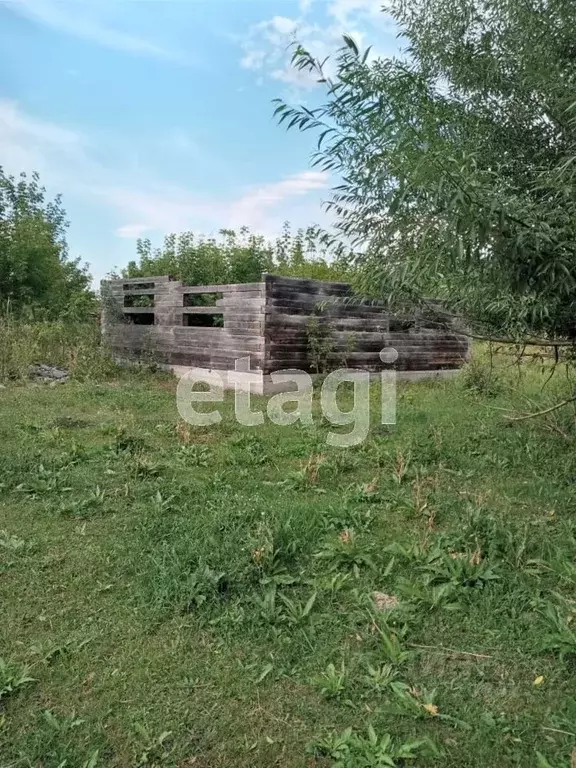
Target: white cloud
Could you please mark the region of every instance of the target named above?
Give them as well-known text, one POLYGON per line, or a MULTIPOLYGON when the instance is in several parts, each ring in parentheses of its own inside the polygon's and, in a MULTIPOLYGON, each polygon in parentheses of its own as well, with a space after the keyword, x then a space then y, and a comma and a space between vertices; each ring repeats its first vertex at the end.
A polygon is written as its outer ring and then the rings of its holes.
POLYGON ((329 4, 328 13, 335 18, 340 25, 345 26, 350 23, 355 15, 366 16, 380 20, 385 16, 382 12, 383 0, 334 0, 329 4))
POLYGON ((104 47, 129 53, 163 59, 180 59, 180 55, 174 51, 131 33, 115 29, 98 16, 98 12, 104 6, 92 3, 55 0, 10 0, 6 6, 36 23, 48 26, 61 32, 93 42, 104 47))
POLYGON ((224 224, 224 207, 222 202, 203 199, 190 193, 187 189, 155 180, 151 180, 139 187, 129 186, 112 180, 109 184, 95 187, 90 191, 104 204, 112 208, 120 219, 125 222, 116 229, 116 234, 121 237, 138 237, 145 233, 159 232, 164 234, 198 228, 220 226, 224 224))
POLYGON ((326 188, 328 184, 328 174, 314 171, 304 171, 278 181, 255 186, 231 198, 202 198, 180 187, 161 184, 151 184, 141 191, 114 184, 95 191, 107 204, 113 205, 128 221, 117 229, 115 234, 124 238, 136 238, 150 232, 176 232, 192 229, 213 230, 246 226, 258 231, 278 230, 288 211, 293 210, 299 199, 326 188))
POLYGON ((0 145, 3 149, 3 159, 2 164, 9 172, 16 173, 37 170, 40 174, 57 172, 55 181, 61 181, 60 168, 66 177, 68 167, 81 165, 86 171, 87 149, 85 139, 76 131, 38 119, 23 112, 18 106, 16 102, 0 99, 0 145))
MULTIPOLYGON (((255 24, 248 31, 242 43, 243 53, 241 66, 257 73, 260 78, 264 76, 286 83, 298 89, 315 87, 318 76, 294 69, 290 62, 294 41, 300 43, 315 57, 322 60, 331 55, 343 44, 342 35, 347 34, 352 36, 361 49, 368 38, 374 45, 375 54, 389 54, 395 52, 396 45, 392 47, 388 39, 383 47, 383 35, 389 36, 394 33, 394 26, 389 16, 381 12, 382 0, 302 0, 300 4, 300 14, 297 18, 275 17, 255 24)), ((326 73, 332 73, 329 62, 326 73)))
POLYGON ((25 136, 27 140, 32 140, 33 143, 39 141, 57 147, 64 148, 77 147, 83 143, 79 133, 57 125, 32 118, 21 111, 16 102, 7 100, 0 100, 0 125, 3 131, 4 138, 9 141, 21 135, 25 136))
POLYGON ((116 235, 121 238, 132 239, 137 239, 141 237, 146 234, 147 230, 147 226, 142 224, 129 224, 117 228, 116 235))
POLYGON ((298 25, 295 20, 287 17, 280 16, 276 16, 266 23, 273 31, 277 33, 278 37, 277 39, 281 41, 285 35, 292 35, 296 32, 298 25))
POLYGON ((245 225, 255 229, 265 227, 270 210, 277 208, 279 204, 307 195, 312 192, 324 189, 328 186, 329 174, 325 172, 311 171, 304 171, 277 182, 262 185, 249 190, 238 200, 231 204, 228 215, 228 226, 233 228, 245 225))
POLYGON ((246 47, 244 55, 241 61, 241 66, 247 69, 259 70, 265 67, 267 57, 266 51, 261 49, 251 49, 246 47))
MULTIPOLYGON (((279 231, 284 218, 296 218, 298 223, 314 223, 309 211, 314 210, 320 215, 319 192, 328 185, 328 174, 315 171, 304 171, 280 180, 254 186, 225 196, 215 197, 198 194, 178 184, 171 184, 146 172, 136 179, 126 166, 107 167, 95 159, 97 146, 79 132, 37 118, 25 112, 14 102, 0 99, 0 144, 7 162, 3 163, 8 172, 39 170, 42 182, 64 194, 64 205, 68 200, 83 201, 96 210, 111 213, 117 221, 115 232, 119 238, 134 239, 148 233, 167 233, 187 230, 216 231, 223 227, 237 227, 245 225, 267 233, 279 231)), ((175 137, 168 135, 167 139, 170 143, 175 137)))
POLYGON ((338 46, 337 37, 330 29, 326 30, 314 24, 307 23, 304 19, 290 19, 283 17, 275 17, 267 21, 260 22, 251 28, 243 44, 244 55, 240 62, 243 67, 299 88, 315 88, 317 78, 312 73, 295 69, 290 62, 295 42, 300 43, 320 57, 326 56, 338 46))

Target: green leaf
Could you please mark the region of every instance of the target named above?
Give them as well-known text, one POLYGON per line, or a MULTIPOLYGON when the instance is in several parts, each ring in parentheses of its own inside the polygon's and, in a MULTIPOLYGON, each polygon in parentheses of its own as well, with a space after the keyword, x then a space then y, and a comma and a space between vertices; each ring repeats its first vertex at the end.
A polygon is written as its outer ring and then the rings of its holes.
POLYGON ((274 669, 274 665, 271 663, 267 663, 264 667, 261 673, 255 681, 254 681, 256 685, 260 684, 274 669))
POLYGON ((317 592, 314 592, 308 600, 303 611, 303 617, 307 617, 310 613, 314 605, 317 598, 317 592))

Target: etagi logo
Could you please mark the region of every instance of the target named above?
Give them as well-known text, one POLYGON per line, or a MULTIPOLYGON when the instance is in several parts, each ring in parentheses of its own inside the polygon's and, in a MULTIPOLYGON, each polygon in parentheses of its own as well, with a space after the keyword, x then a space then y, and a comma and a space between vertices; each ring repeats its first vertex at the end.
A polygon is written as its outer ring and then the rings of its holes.
MULTIPOLYGON (((255 426, 265 424, 264 410, 253 410, 252 395, 254 391, 264 392, 264 377, 262 372, 250 371, 250 357, 236 359, 234 371, 223 371, 192 369, 180 379, 177 389, 177 406, 181 417, 189 424, 195 426, 207 426, 220 423, 222 416, 218 409, 197 411, 193 404, 223 402, 226 387, 234 389, 234 412, 237 422, 245 426, 255 426), (195 388, 200 384, 204 386, 202 390, 195 388)), ((361 444, 368 436, 370 425, 370 372, 366 370, 341 368, 332 372, 323 379, 320 391, 320 406, 322 415, 331 425, 340 427, 351 426, 351 431, 344 433, 333 431, 327 433, 326 443, 331 446, 351 447, 361 444), (338 404, 338 391, 343 384, 353 385, 353 405, 349 410, 343 411, 338 404)), ((267 398, 266 413, 269 420, 278 426, 289 426, 298 422, 309 426, 313 426, 313 379, 306 371, 290 369, 270 373, 271 387, 283 390, 267 398)), ((396 424, 396 370, 383 370, 379 375, 381 390, 381 424, 396 424)), ((398 359, 398 351, 393 348, 384 348, 380 353, 381 362, 391 365, 398 359)))

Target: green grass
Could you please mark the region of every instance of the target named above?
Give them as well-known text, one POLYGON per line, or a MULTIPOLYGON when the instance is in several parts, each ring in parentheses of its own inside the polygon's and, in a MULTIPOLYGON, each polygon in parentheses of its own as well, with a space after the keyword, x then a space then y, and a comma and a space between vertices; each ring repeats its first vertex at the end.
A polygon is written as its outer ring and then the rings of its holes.
POLYGON ((344 450, 326 447, 327 426, 243 428, 234 422, 229 400, 220 426, 194 429, 178 423, 174 382, 165 376, 128 375, 102 384, 76 380, 57 388, 9 386, 0 395, 0 765, 79 768, 99 766, 344 766, 348 768, 405 764, 447 766, 569 766, 576 739, 576 458, 566 413, 545 424, 531 419, 508 427, 501 408, 547 401, 567 387, 559 375, 541 392, 544 376, 532 371, 520 385, 505 376, 497 389, 473 372, 461 381, 401 386, 397 428, 375 427, 362 447, 344 450), (396 597, 399 604, 386 614, 376 610, 374 591, 396 597))

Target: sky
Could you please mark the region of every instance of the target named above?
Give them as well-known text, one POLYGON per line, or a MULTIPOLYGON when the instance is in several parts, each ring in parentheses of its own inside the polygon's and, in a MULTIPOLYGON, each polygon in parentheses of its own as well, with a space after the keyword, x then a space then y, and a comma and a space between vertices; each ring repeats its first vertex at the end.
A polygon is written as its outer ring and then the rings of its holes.
POLYGON ((165 234, 190 230, 208 235, 244 225, 270 238, 277 236, 285 219, 295 227, 326 223, 322 204, 336 180, 310 166, 314 137, 279 127, 273 117, 273 98, 311 106, 322 96, 317 85, 290 67, 290 43, 297 38, 315 55, 323 57, 338 49, 344 32, 353 36, 361 48, 370 45, 380 55, 392 55, 398 47, 395 27, 382 11, 380 0, 71 0, 0 0, 0 164, 9 173, 38 171, 50 196, 61 193, 70 224, 68 236, 70 255, 88 263, 96 281, 136 256, 136 238, 148 237, 159 246, 165 234))

